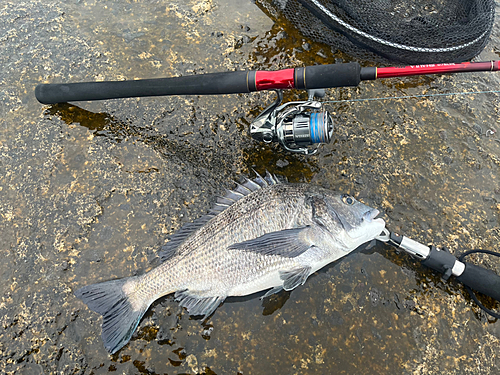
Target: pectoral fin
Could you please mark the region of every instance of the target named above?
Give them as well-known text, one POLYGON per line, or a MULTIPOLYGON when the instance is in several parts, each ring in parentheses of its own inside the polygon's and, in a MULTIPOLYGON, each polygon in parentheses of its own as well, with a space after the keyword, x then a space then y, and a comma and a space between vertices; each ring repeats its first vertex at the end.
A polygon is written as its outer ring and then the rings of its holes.
POLYGON ((257 252, 263 255, 278 255, 290 258, 297 257, 309 249, 313 244, 308 241, 307 234, 309 227, 301 227, 303 228, 288 229, 280 231, 268 233, 262 236, 249 240, 231 245, 228 249, 233 250, 242 250, 246 251, 257 252))
POLYGON ((311 271, 311 267, 307 266, 297 267, 287 271, 280 271, 280 277, 283 281, 283 288, 285 291, 289 291, 305 283, 311 271))

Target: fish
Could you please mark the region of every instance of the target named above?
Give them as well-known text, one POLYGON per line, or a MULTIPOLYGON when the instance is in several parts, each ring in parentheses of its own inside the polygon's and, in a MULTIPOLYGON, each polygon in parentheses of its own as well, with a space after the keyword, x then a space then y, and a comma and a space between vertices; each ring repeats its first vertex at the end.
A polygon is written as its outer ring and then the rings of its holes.
POLYGON ((364 243, 373 240, 386 227, 383 218, 377 218, 379 211, 363 204, 350 195, 336 192, 312 184, 283 182, 267 171, 264 177, 257 173, 254 179, 243 177, 233 190, 218 198, 214 206, 207 214, 184 226, 170 238, 159 254, 161 264, 144 274, 85 286, 75 291, 75 296, 79 298, 92 310, 102 315, 102 340, 107 351, 112 354, 126 345, 137 328, 142 317, 154 301, 163 296, 174 293, 174 298, 193 316, 203 316, 202 322, 212 315, 227 297, 250 295, 267 289, 263 299, 282 290, 290 291, 305 283, 309 276, 326 265, 350 253, 364 243))

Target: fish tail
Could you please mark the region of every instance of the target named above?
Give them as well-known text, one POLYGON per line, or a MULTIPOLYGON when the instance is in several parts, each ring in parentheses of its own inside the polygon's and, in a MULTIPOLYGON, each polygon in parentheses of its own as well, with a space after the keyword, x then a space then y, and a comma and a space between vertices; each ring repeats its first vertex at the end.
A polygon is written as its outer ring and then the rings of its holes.
POLYGON ((149 301, 141 302, 141 299, 136 296, 136 286, 138 281, 138 277, 129 277, 86 286, 76 291, 75 296, 81 299, 92 310, 103 316, 102 329, 102 338, 106 349, 112 354, 116 352, 128 342, 136 329, 142 317, 150 305, 149 301))

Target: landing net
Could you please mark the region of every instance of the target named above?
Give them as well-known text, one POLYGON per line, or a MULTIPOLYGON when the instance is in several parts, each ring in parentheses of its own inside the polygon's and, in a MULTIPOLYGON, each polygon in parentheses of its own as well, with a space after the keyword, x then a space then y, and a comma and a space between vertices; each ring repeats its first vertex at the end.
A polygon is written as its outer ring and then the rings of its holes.
POLYGON ((460 62, 472 59, 480 53, 487 43, 493 26, 495 9, 495 0, 257 0, 258 4, 275 16, 284 16, 305 36, 313 40, 331 45, 334 49, 362 59, 381 61, 387 60, 413 64, 460 62))

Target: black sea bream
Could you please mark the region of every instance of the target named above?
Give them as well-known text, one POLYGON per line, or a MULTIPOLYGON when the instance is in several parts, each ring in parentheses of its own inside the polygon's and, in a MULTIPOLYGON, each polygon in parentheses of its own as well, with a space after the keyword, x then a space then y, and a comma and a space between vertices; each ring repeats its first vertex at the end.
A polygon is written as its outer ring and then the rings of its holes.
POLYGON ((106 349, 113 354, 126 344, 137 327, 142 316, 156 299, 175 292, 175 298, 192 315, 210 316, 228 296, 242 296, 269 289, 266 296, 276 293, 283 289, 289 291, 305 283, 308 276, 328 264, 346 255, 362 244, 373 239, 381 233, 385 225, 384 220, 375 218, 380 212, 357 201, 353 197, 308 184, 279 183, 275 176, 267 174, 265 178, 259 176, 254 180, 247 179, 233 191, 219 199, 210 213, 181 228, 171 239, 161 256, 162 264, 144 275, 100 283, 83 287, 75 292, 91 309, 103 315, 102 336, 106 349))

